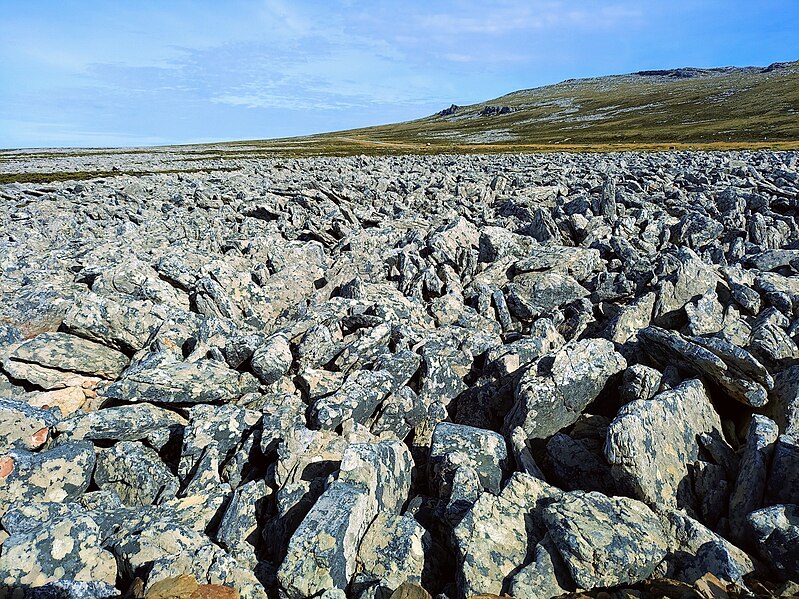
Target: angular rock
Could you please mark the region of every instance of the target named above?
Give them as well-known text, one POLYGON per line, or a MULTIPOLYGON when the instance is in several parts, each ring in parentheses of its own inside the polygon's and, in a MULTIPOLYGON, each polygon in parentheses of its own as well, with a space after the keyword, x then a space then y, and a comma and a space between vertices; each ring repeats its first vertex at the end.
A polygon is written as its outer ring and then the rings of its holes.
POLYGON ((2 545, 0 556, 0 593, 14 596, 14 589, 38 587, 59 581, 70 581, 88 583, 102 583, 113 586, 116 582, 117 566, 113 555, 102 548, 99 530, 96 523, 89 516, 83 515, 72 518, 64 518, 44 523, 28 531, 12 534, 2 545))
POLYGON ((169 404, 188 405, 204 403, 227 403, 257 389, 258 385, 254 377, 230 369, 223 363, 212 360, 202 360, 195 362, 181 362, 155 355, 152 360, 147 360, 126 370, 122 377, 106 389, 106 395, 112 399, 129 402, 148 402, 158 404, 169 404))
POLYGON ((457 452, 461 457, 457 463, 473 468, 478 475, 482 489, 495 494, 499 494, 503 473, 506 469, 507 450, 505 439, 497 433, 472 427, 443 422, 436 426, 433 432, 429 456, 429 463, 434 487, 438 488, 442 498, 449 495, 447 487, 451 486, 454 472, 447 472, 444 467, 444 457, 457 452))
POLYGON ((563 495, 559 500, 544 508, 543 517, 550 538, 566 564, 575 583, 582 588, 609 587, 624 584, 633 584, 649 577, 667 553, 668 540, 656 515, 643 503, 624 497, 608 497, 595 492, 574 491, 563 495))
POLYGON ((649 400, 636 400, 622 407, 609 426, 605 446, 605 455, 612 468, 613 475, 621 486, 655 509, 686 506, 691 507, 692 499, 689 493, 689 465, 698 458, 700 447, 697 436, 707 432, 721 434, 721 423, 701 382, 697 380, 691 380, 683 383, 673 390, 664 392, 649 400))
POLYGON ((429 534, 421 525, 408 515, 402 516, 380 512, 370 525, 359 547, 357 557, 363 580, 378 581, 385 590, 393 592, 405 582, 421 584, 426 557, 430 553, 432 540, 429 534))
POLYGON ((589 295, 588 291, 584 288, 573 277, 555 272, 532 272, 515 276, 512 283, 508 283, 506 295, 509 308, 512 314, 523 320, 531 320, 545 313, 589 295))
POLYGON ((612 343, 599 339, 587 339, 569 343, 555 353, 542 358, 523 375, 516 389, 514 406, 505 418, 504 431, 511 431, 517 426, 521 426, 529 438, 546 438, 563 428, 574 423, 587 405, 597 398, 610 377, 627 367, 624 358, 613 349, 612 343))
POLYGON ((25 402, 0 398, 0 455, 12 449, 34 450, 40 448, 48 439, 52 429, 60 419, 57 412, 34 407, 25 402))
POLYGON ((175 496, 179 486, 177 478, 169 471, 155 451, 138 442, 122 441, 109 448, 98 451, 93 481, 102 489, 107 488, 114 490, 125 505, 134 506, 147 506, 161 503, 175 496))
POLYGON ((672 510, 663 515, 662 522, 669 537, 668 576, 694 585, 705 573, 710 573, 725 583, 744 584, 743 577, 751 573, 755 567, 753 561, 745 552, 699 523, 684 512, 672 510))
POLYGON ((781 504, 799 504, 799 438, 795 435, 780 435, 774 447, 767 484, 765 496, 766 505, 781 504))
POLYGON ((739 473, 732 491, 730 499, 729 512, 731 531, 735 536, 740 538, 748 514, 762 506, 766 487, 769 466, 778 434, 778 427, 774 422, 763 416, 755 414, 752 418, 748 429, 745 448, 740 463, 739 473))
POLYGON ((561 492, 540 480, 517 472, 512 476, 498 496, 484 492, 454 530, 459 567, 458 584, 458 597, 469 597, 482 593, 492 593, 498 595, 508 590, 514 573, 527 559, 529 549, 542 539, 545 533, 543 523, 537 516, 540 509, 561 497, 561 492))
POLYGON ((788 505, 778 505, 764 508, 751 512, 747 518, 747 524, 760 555, 783 579, 795 579, 799 574, 799 554, 795 551, 799 541, 799 505, 788 505))
POLYGON ((78 498, 89 486, 95 463, 95 449, 89 441, 77 441, 67 443, 46 451, 34 453, 19 449, 10 451, 0 457, 0 515, 4 514, 11 502, 20 500, 35 501, 66 501, 78 498))
POLYGON ((748 352, 717 339, 697 338, 687 339, 675 332, 653 327, 649 327, 638 332, 644 351, 659 363, 663 365, 671 364, 683 370, 707 377, 725 389, 733 399, 752 407, 764 406, 768 400, 767 393, 770 385, 765 370, 748 352), (753 375, 759 378, 754 380, 753 375))
POLYGON ((251 367, 262 383, 266 384, 270 384, 279 380, 282 376, 286 374, 291 366, 293 358, 288 341, 284 336, 278 334, 270 337, 254 351, 250 360, 251 367))

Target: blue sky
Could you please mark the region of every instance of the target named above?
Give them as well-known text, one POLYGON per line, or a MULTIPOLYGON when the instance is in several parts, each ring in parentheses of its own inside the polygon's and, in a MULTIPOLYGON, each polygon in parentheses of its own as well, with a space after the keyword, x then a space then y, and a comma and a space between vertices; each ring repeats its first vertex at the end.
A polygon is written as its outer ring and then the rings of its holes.
POLYGON ((0 0, 0 148, 63 146, 129 146, 291 136, 406 120, 430 114, 452 103, 465 104, 489 99, 509 92, 572 78, 682 66, 765 65, 777 61, 799 59, 799 0, 625 0, 593 1, 519 0, 293 1, 283 0, 149 1, 0 0))

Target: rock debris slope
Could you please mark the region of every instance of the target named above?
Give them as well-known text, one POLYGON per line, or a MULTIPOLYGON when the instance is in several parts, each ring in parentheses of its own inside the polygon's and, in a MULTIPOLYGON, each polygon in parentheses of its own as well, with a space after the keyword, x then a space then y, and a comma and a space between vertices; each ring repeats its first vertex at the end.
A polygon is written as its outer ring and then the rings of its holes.
POLYGON ((43 587, 62 597, 141 596, 167 579, 233 587, 242 598, 350 597, 368 599, 407 595, 414 584, 451 599, 489 593, 532 599, 597 588, 640 586, 665 577, 691 586, 712 579, 744 588, 754 580, 784 583, 799 576, 799 156, 793 153, 751 153, 392 157, 241 162, 236 172, 122 176, 75 183, 8 185, 1 188, 0 295, 0 597, 43 587))

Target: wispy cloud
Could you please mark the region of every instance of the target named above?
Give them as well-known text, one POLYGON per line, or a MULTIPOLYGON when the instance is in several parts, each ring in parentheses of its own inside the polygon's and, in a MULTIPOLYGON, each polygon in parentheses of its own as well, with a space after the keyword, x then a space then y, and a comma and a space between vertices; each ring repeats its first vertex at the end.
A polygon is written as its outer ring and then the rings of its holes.
POLYGON ((763 0, 757 3, 730 2, 683 0, 506 0, 403 0, 229 0, 223 4, 209 0, 142 1, 131 3, 41 1, 4 3, 0 32, 0 145, 92 143, 131 143, 287 135, 338 129, 419 117, 452 102, 463 104, 567 78, 688 64, 766 63, 789 58, 799 36, 799 7, 794 0, 763 0), (751 33, 743 39, 735 33, 743 28, 751 33))

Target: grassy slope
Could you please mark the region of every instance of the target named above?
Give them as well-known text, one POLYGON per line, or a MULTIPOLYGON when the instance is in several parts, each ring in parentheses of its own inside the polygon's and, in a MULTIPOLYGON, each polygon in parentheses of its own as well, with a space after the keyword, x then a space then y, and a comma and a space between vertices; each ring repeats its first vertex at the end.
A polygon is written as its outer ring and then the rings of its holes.
MULTIPOLYGON (((463 107, 450 116, 434 115, 414 121, 297 138, 141 149, 7 151, 0 153, 0 162, 60 156, 85 156, 93 154, 147 154, 158 152, 178 157, 182 161, 197 161, 198 170, 219 169, 205 162, 243 158, 299 157, 320 155, 474 153, 541 151, 606 151, 688 149, 799 149, 799 60, 773 69, 747 68, 701 71, 691 78, 636 74, 567 81, 558 84, 515 92, 490 101, 463 107), (486 106, 509 106, 513 111, 504 115, 480 116, 486 106)), ((93 171, 89 172, 0 173, 0 183, 86 179, 118 173, 93 171)), ((159 172, 186 172, 184 168, 159 172)))
POLYGON ((434 152, 448 149, 502 151, 532 149, 661 149, 671 147, 799 147, 799 61, 767 72, 762 69, 735 69, 719 72, 703 72, 692 78, 642 75, 627 75, 568 81, 555 85, 515 92, 490 101, 460 108, 451 116, 436 115, 414 121, 309 137, 303 140, 304 148, 296 150, 298 139, 258 142, 268 147, 289 149, 290 144, 299 155, 314 150, 347 153, 372 145, 372 153, 428 148, 434 152), (506 115, 480 116, 480 111, 487 106, 509 106, 514 110, 506 115))

